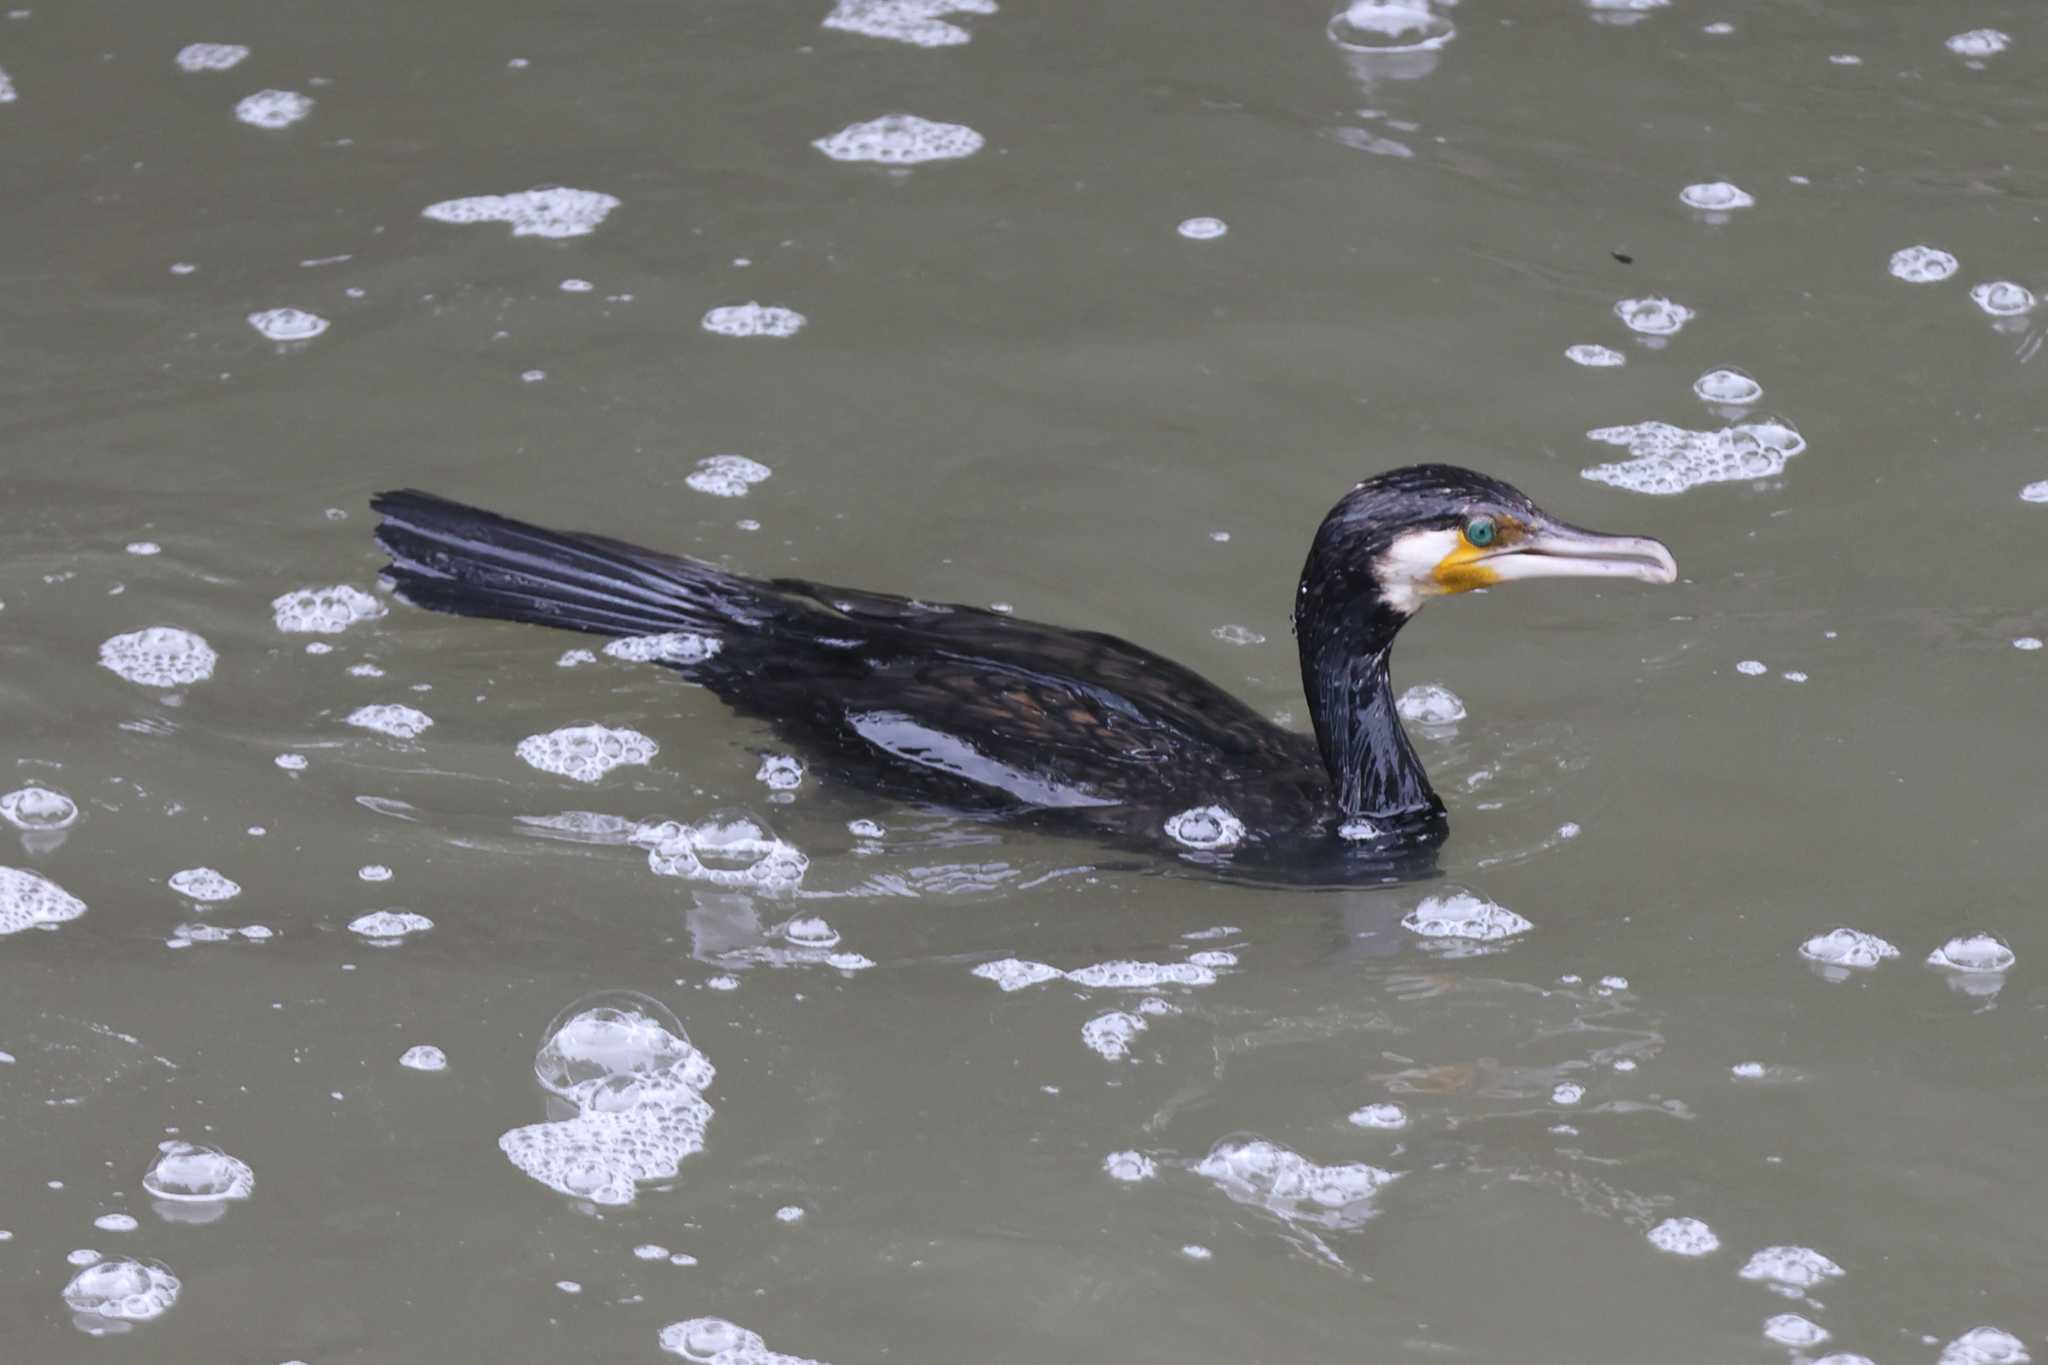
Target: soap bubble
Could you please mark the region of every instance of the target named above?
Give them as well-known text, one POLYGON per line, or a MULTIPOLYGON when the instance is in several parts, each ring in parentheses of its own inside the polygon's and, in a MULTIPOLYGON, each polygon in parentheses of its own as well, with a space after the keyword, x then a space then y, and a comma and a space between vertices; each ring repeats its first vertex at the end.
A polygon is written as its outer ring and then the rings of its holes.
POLYGON ((59 792, 38 786, 30 786, 0 795, 0 819, 18 829, 31 832, 44 832, 64 829, 75 823, 79 815, 78 807, 71 799, 59 792))
POLYGON ((1807 940, 1800 947, 1801 956, 1821 966, 1862 970, 1873 969, 1884 961, 1899 956, 1899 950, 1892 944, 1872 934, 1844 926, 1807 940))
POLYGON ((1426 897, 1401 920, 1402 926, 1427 939, 1453 939, 1483 942, 1494 942, 1527 932, 1534 927, 1530 921, 1508 909, 1463 891, 1457 891, 1447 895, 1426 897))
POLYGON ((670 821, 637 826, 628 841, 649 848, 649 866, 657 875, 681 877, 739 889, 757 889, 771 892, 792 891, 801 884, 809 860, 799 849, 775 837, 761 821, 743 809, 720 810, 693 826, 670 821))
POLYGON ((1746 406, 1757 401, 1763 394, 1762 385, 1746 374, 1733 368, 1719 368, 1702 374, 1693 385, 1695 394, 1703 400, 1712 403, 1746 406))
POLYGON ((2010 281, 1997 281, 1977 284, 1971 291, 1971 298, 1984 313, 1997 317, 2009 317, 2027 314, 2036 306, 2037 300, 2033 292, 2024 286, 2010 281))
POLYGON ((64 1303, 75 1313, 89 1317, 136 1322, 153 1321, 176 1303, 182 1283, 160 1262, 123 1259, 97 1261, 83 1269, 63 1289, 64 1303))
POLYGON ((1681 201, 1691 208, 1715 213, 1754 207, 1755 200, 1751 195, 1729 182, 1718 181, 1688 185, 1680 193, 1681 201))
POLYGON ((248 1199, 254 1190, 254 1175, 249 1165, 215 1148, 180 1140, 168 1140, 159 1144, 159 1154, 141 1179, 144 1189, 156 1199, 178 1202, 208 1203, 248 1199))

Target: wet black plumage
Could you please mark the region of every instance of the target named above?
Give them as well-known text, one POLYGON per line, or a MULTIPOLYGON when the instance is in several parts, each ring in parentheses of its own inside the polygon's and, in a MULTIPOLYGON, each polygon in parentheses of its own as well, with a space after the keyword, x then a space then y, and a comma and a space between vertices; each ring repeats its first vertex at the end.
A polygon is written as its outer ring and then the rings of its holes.
POLYGON ((1188 807, 1222 805, 1247 827, 1243 843, 1223 858, 1237 870, 1289 880, 1354 880, 1416 875, 1445 834, 1444 813, 1400 726, 1387 676, 1387 652, 1407 613, 1388 603, 1374 567, 1398 535, 1456 527, 1477 507, 1540 524, 1542 513, 1510 486, 1452 466, 1415 466, 1362 482, 1324 518, 1304 567, 1294 615, 1314 737, 1280 727, 1188 669, 1126 640, 961 605, 940 604, 787 578, 762 580, 596 535, 548 530, 414 490, 380 494, 371 505, 384 518, 376 533, 401 596, 423 608, 620 636, 685 633, 717 642, 712 653, 673 664, 741 713, 758 717, 802 751, 824 779, 914 802, 1010 818, 1180 853, 1164 822, 1188 807), (1363 818, 1379 837, 1343 839, 1337 829, 1363 818))

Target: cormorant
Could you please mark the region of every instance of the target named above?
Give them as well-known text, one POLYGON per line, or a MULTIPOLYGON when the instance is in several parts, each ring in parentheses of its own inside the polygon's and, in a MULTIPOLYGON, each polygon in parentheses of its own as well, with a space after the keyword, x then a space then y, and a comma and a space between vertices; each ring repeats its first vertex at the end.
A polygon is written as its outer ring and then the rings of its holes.
POLYGON ((1111 635, 1037 623, 979 607, 933 603, 785 578, 763 580, 592 534, 548 530, 418 491, 383 492, 371 504, 383 518, 376 534, 401 597, 423 608, 646 640, 635 651, 668 664, 801 748, 828 780, 914 802, 1038 824, 1203 860, 1235 874, 1282 881, 1342 882, 1401 879, 1429 872, 1446 830, 1445 812, 1401 726, 1389 680, 1389 650, 1400 627, 1429 599, 1520 579, 1573 576, 1672 583, 1676 562, 1656 539, 1588 533, 1551 518, 1510 485, 1453 465, 1412 465, 1361 481, 1321 521, 1302 572, 1292 615, 1313 736, 1281 727, 1183 666, 1111 635))

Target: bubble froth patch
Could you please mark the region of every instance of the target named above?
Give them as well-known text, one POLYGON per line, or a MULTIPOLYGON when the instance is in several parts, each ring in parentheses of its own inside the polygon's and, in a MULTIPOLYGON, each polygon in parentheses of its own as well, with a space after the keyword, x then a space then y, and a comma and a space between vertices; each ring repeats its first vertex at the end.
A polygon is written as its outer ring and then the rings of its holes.
POLYGON ((1754 197, 1734 184, 1724 181, 1689 184, 1680 193, 1680 200, 1689 207, 1708 212, 1723 212, 1754 207, 1754 197))
POLYGON ((1198 962, 1166 963, 1116 960, 1067 971, 1039 962, 1008 958, 977 965, 970 974, 992 982, 1007 993, 1061 978, 1089 989, 1150 989, 1166 985, 1205 986, 1217 981, 1217 966, 1198 962))
POLYGON ((514 751, 521 760, 540 771, 567 777, 578 782, 593 783, 620 766, 647 764, 659 750, 654 741, 637 731, 591 724, 564 728, 524 738, 514 751))
POLYGON ((1460 891, 1444 896, 1431 896, 1424 899, 1401 920, 1402 926, 1426 939, 1450 939, 1480 942, 1494 942, 1528 932, 1534 927, 1532 922, 1510 910, 1467 892, 1460 891))
POLYGON ((1182 811, 1170 817, 1165 823, 1164 828, 1169 837, 1187 847, 1205 851, 1231 848, 1242 842, 1246 834, 1245 825, 1227 809, 1218 805, 1206 805, 1182 811))
POLYGON ((1974 303, 1986 314, 1996 317, 2009 317, 2023 315, 2032 311, 2038 302, 2031 289, 2011 281, 1994 281, 1979 284, 1973 287, 1970 295, 1974 303))
POLYGON ((295 307, 282 307, 251 313, 246 317, 249 325, 268 340, 283 344, 307 341, 322 335, 331 326, 327 319, 295 307))
POLYGON ((144 1323, 160 1317, 176 1303, 182 1284, 161 1262, 121 1259, 95 1261, 75 1275, 61 1292, 64 1302, 71 1311, 86 1317, 144 1323))
POLYGON ((2002 31, 1990 28, 1982 28, 1955 34, 1946 40, 1944 45, 1950 52, 1968 59, 1981 59, 1996 55, 2006 50, 2010 44, 2010 37, 2002 31))
POLYGON ((1780 1314, 1770 1318, 1762 1325, 1765 1338, 1777 1344, 1795 1348, 1804 1348, 1818 1345, 1828 1340, 1831 1335, 1826 1329, 1799 1314, 1780 1314))
POLYGON ((1624 366, 1627 360, 1624 353, 1602 345, 1585 343, 1568 346, 1564 354, 1572 363, 1591 368, 1603 368, 1624 366))
POLYGON ((1898 947, 1875 935, 1846 926, 1841 926, 1807 940, 1800 947, 1801 956, 1814 963, 1829 967, 1871 970, 1886 960, 1899 956, 1898 947))
POLYGON ((1648 1241, 1656 1248, 1671 1254, 1689 1257, 1705 1256, 1718 1249, 1721 1243, 1709 1226, 1700 1220, 1688 1217, 1664 1219, 1647 1233, 1648 1241))
POLYGON ((559 239, 587 235, 595 230, 621 202, 617 197, 598 192, 562 187, 543 187, 512 194, 473 196, 434 203, 421 211, 428 220, 451 224, 503 223, 511 227, 514 237, 531 236, 559 239))
POLYGON ((1971 1329, 1947 1344, 1940 1355, 1938 1365, 2027 1365, 2031 1357, 2020 1339, 2001 1328, 1986 1325, 1971 1329))
POLYGON ((35 872, 0 866, 0 936, 10 935, 34 928, 52 926, 75 919, 87 911, 86 903, 65 891, 54 882, 35 872))
POLYGON ((1463 700, 1448 688, 1436 683, 1422 683, 1410 687, 1397 699, 1397 711, 1402 719, 1421 726, 1442 726, 1453 725, 1465 719, 1467 712, 1463 700))
POLYGON ((1958 269, 1958 259, 1946 251, 1924 245, 1916 245, 1897 251, 1891 256, 1888 268, 1891 275, 1902 281, 1912 283, 1931 283, 1949 279, 1958 269))
POLYGON ((669 632, 655 635, 622 637, 606 644, 602 650, 606 656, 631 662, 657 662, 675 664, 694 664, 704 662, 719 654, 723 643, 715 637, 686 632, 669 632))
POLYGON ((169 888, 188 899, 203 902, 218 902, 240 895, 241 887, 226 876, 209 867, 197 867, 173 873, 168 879, 169 888))
POLYGON ((1157 1166, 1151 1157, 1134 1150, 1114 1152, 1104 1158, 1103 1169, 1112 1179, 1128 1183, 1136 1183, 1155 1178, 1157 1173, 1157 1166))
POLYGON ((808 858, 800 849, 779 839, 759 820, 744 811, 721 811, 692 826, 671 820, 637 826, 628 841, 647 848, 650 869, 658 875, 679 877, 738 889, 789 892, 798 889, 808 868, 808 858))
POLYGON ((1209 1179, 1234 1202, 1263 1208, 1286 1221, 1333 1229, 1356 1228, 1373 1216, 1372 1195, 1399 1176, 1361 1162, 1322 1166, 1279 1144, 1255 1137, 1223 1139, 1194 1168, 1195 1173, 1209 1179))
POLYGON ((675 1178, 684 1159, 702 1148, 713 1108, 702 1096, 717 1074, 709 1059, 691 1044, 674 1015, 650 997, 620 990, 583 998, 557 1016, 535 1058, 535 1075, 544 1088, 579 1109, 575 1118, 514 1128, 500 1137, 499 1147, 516 1167, 551 1190, 602 1205, 630 1204, 640 1182, 675 1178))
POLYGON ((867 122, 851 124, 831 136, 814 140, 812 146, 834 161, 871 163, 895 166, 907 166, 971 156, 985 146, 982 135, 970 127, 927 120, 914 114, 889 114, 867 122))
POLYGON ((359 622, 381 618, 388 612, 385 604, 374 596, 348 585, 302 589, 277 597, 272 603, 276 629, 288 633, 336 634, 359 622))
POLYGON ((250 48, 241 45, 203 42, 189 44, 179 50, 174 59, 178 67, 188 73, 212 72, 229 70, 238 65, 250 55, 250 48))
POLYGON ((839 0, 821 24, 826 28, 928 48, 968 43, 972 34, 959 24, 945 21, 948 14, 996 14, 996 0, 839 0))
POLYGON ((311 98, 299 92, 273 89, 266 89, 247 96, 236 104, 235 113, 237 120, 254 127, 270 130, 279 130, 301 121, 311 112, 314 102, 311 98))
POLYGON ((1145 1031, 1148 1026, 1143 1018, 1127 1012, 1114 1011, 1092 1018, 1084 1024, 1082 1031, 1084 1044, 1105 1060, 1116 1061, 1128 1058, 1131 1044, 1139 1033, 1145 1031))
POLYGON ((1756 402, 1763 394, 1762 386, 1753 378, 1739 370, 1725 367, 1703 373, 1693 384, 1694 393, 1704 401, 1711 403, 1745 406, 1756 402))
POLYGON ((0 820, 17 829, 33 832, 52 831, 67 828, 76 822, 79 816, 78 807, 69 797, 60 792, 38 786, 29 786, 0 795, 0 820))
POLYGON ((1662 422, 1644 422, 1629 426, 1592 429, 1589 439, 1626 448, 1631 458, 1581 470, 1582 478, 1630 491, 1656 495, 1673 495, 1710 483, 1766 478, 1781 473, 1789 460, 1806 450, 1806 441, 1792 426, 1780 420, 1762 419, 1713 431, 1693 431, 1662 422))
POLYGON ((367 913, 352 920, 347 928, 377 946, 395 945, 410 936, 430 930, 434 927, 434 922, 427 916, 409 910, 387 909, 367 913))
POLYGON ((114 636, 100 645, 99 664, 127 681, 152 688, 174 688, 211 679, 219 656, 201 636, 174 626, 157 626, 136 632, 114 636))
POLYGON ((1953 937, 1929 954, 1926 965, 1962 973, 2001 973, 2011 968, 2016 960, 2016 953, 1998 937, 1984 933, 1953 937))
POLYGON ((1640 299, 1622 299, 1614 305, 1614 313, 1631 330, 1643 335, 1662 337, 1676 335, 1695 315, 1692 309, 1662 297, 1649 297, 1640 299))
POLYGON ((696 491, 714 496, 731 498, 745 496, 754 485, 767 479, 773 474, 769 466, 739 454, 717 454, 699 461, 693 471, 685 479, 686 484, 696 491))
POLYGON ((1429 7, 1425 0, 1356 0, 1331 18, 1326 31, 1331 42, 1344 50, 1370 54, 1388 54, 1427 52, 1444 48, 1456 35, 1455 25, 1429 7))
POLYGON ((1771 1246, 1755 1252, 1738 1272, 1741 1278, 1803 1292, 1829 1279, 1843 1276, 1842 1268, 1820 1252, 1801 1246, 1771 1246))
POLYGON ((703 330, 724 336, 744 338, 760 337, 785 338, 795 336, 807 323, 808 319, 802 314, 784 307, 764 305, 750 301, 744 304, 715 307, 705 313, 701 323, 703 330))
POLYGON ((408 1069, 429 1072, 445 1071, 448 1065, 446 1054, 441 1048, 427 1043, 408 1048, 399 1058, 399 1064, 408 1069))
POLYGON ((353 727, 371 730, 397 739, 414 740, 435 722, 430 717, 414 708, 402 704, 384 703, 364 706, 353 711, 345 720, 345 724, 353 727))
POLYGON ((248 1164, 214 1147, 178 1140, 168 1140, 159 1144, 158 1155, 142 1178, 143 1188, 155 1198, 175 1202, 206 1203, 245 1200, 253 1194, 254 1174, 248 1164))

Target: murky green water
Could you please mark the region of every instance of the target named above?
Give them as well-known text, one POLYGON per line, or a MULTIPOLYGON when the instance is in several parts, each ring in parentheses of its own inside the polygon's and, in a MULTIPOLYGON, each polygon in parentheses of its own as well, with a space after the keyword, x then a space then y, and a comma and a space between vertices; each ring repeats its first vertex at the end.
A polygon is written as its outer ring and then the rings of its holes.
POLYGON ((0 941, 0 1355, 11 1361, 660 1360, 664 1325, 716 1316, 813 1361, 1760 1361, 1833 1352, 1928 1363, 1972 1327, 2048 1336, 2041 917, 2042 518, 2020 490, 2048 476, 2039 321, 1988 314, 1973 285, 2043 287, 2045 29, 2032 5, 1682 3, 1637 14, 1548 0, 1358 18, 1432 51, 1347 53, 1319 4, 1051 6, 923 18, 926 47, 821 25, 829 1, 585 6, 29 5, 0 21, 5 329, 0 335, 0 790, 54 789, 80 811, 62 832, 0 830, 0 862, 53 879, 88 911, 0 941), (1441 884, 1384 891, 1273 893, 1101 862, 1101 849, 962 827, 811 781, 788 794, 756 781, 766 736, 651 666, 555 663, 586 640, 393 608, 334 635, 280 632, 270 602, 300 587, 376 588, 368 494, 403 484, 775 573, 981 603, 1137 638, 1304 722, 1286 613, 1309 532, 1354 479, 1424 458, 1482 467, 1575 522, 1663 537, 1685 571, 1677 588, 1534 584, 1434 607, 1403 635, 1396 682, 1440 681, 1469 708, 1456 730, 1417 736, 1454 821, 1441 884), (655 997, 714 1066, 702 1147, 620 1206, 557 1194, 507 1161, 499 1136, 574 1113, 535 1084, 533 1057, 558 1011, 606 988, 655 997), (737 804, 809 855, 800 899, 653 875, 642 847, 532 822, 565 813, 692 821, 737 804), (80 1248, 168 1266, 177 1302, 118 1340, 82 1335, 63 1299, 80 1248), (978 132, 972 155, 897 168, 827 157, 812 141, 898 111, 978 132), (1658 497, 1580 475, 1630 455, 1588 431, 1664 421, 1667 471, 1732 449, 1737 478, 1658 497), (586 787, 520 761, 522 738, 589 721, 643 732, 660 752, 586 787), (219 662, 191 686, 137 686, 95 663, 104 640, 160 624, 203 635, 219 662), (167 1140, 218 1146, 254 1172, 253 1196, 226 1204, 155 1200, 142 1176, 167 1140), (1134 991, 1057 979, 1009 992, 972 969, 991 962, 1185 964, 1201 952, 1215 981, 1134 991), (1401 919, 1455 887, 1514 910, 1534 928, 1485 946, 1422 940, 1401 919), (567 203, 548 235, 423 217, 428 206, 550 184, 598 197, 472 204, 455 218, 567 203), (1800 945, 1840 924, 1895 944, 1898 957, 1827 980, 1800 945), (1253 1135, 1300 1157, 1299 1189, 1217 1177, 1253 1135), (804 316, 795 336, 738 338, 705 329, 707 311, 753 301, 804 316), (2011 945, 2009 971, 1959 975, 1922 964, 1945 940, 1978 932, 2011 945), (773 471, 734 499, 685 482, 721 452, 773 471), (1632 334, 1615 304, 1659 298, 1695 313, 1673 336, 1632 334), (1754 377, 1762 401, 1717 411, 1692 386, 1725 365, 1754 377), (376 703, 432 717, 411 741, 346 723, 376 703), (380 947, 347 926, 396 907, 433 927, 380 947), (1887 264, 1916 244, 1954 255, 1952 276, 1910 283, 1887 264), (165 880, 202 866, 242 888, 203 910, 165 880), (1660 1250, 1651 1229, 1687 1217, 1712 1229, 1708 1255, 1660 1250), (246 319, 290 307, 330 325, 279 345, 246 319), (1765 1320, 1795 1312, 1832 1335, 1800 1348, 1767 1340, 1765 1320), (249 47, 230 69, 180 69, 192 42, 249 47), (1755 202, 1715 214, 1679 196, 1725 180, 1755 202), (2012 41, 1974 59, 1943 44, 1981 27, 2012 41), (1571 345, 1611 347, 1625 366, 1575 365, 1571 345), (445 1071, 400 1066, 416 1044, 444 1050, 445 1071))

